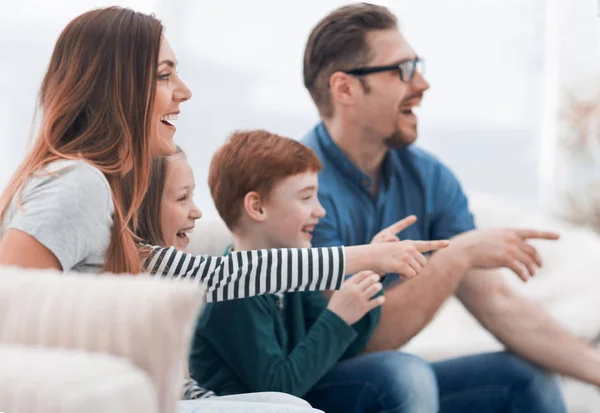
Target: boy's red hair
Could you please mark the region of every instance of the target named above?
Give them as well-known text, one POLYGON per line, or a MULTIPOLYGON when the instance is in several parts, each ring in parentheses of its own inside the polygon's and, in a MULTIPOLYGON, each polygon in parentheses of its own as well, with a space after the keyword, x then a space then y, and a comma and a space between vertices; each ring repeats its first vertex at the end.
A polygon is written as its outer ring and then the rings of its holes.
POLYGON ((243 200, 247 193, 254 191, 260 194, 262 198, 267 198, 275 185, 281 180, 300 173, 313 172, 319 172, 322 168, 322 164, 312 149, 295 140, 287 138, 262 130, 239 131, 232 134, 225 143, 214 155, 211 162, 208 181, 212 197, 218 212, 231 231, 238 223, 242 210, 243 200))

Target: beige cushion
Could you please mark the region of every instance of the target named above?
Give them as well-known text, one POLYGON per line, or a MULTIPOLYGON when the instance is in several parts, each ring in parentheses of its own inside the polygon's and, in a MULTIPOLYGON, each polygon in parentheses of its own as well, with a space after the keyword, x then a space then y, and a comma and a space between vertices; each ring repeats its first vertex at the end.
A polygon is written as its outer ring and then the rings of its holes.
POLYGON ((156 390, 160 412, 172 412, 180 395, 184 375, 183 366, 188 352, 192 329, 203 300, 203 290, 195 284, 178 281, 171 281, 143 276, 97 276, 46 271, 29 271, 6 267, 0 269, 0 343, 8 343, 85 350, 91 352, 106 353, 127 358, 137 367, 148 374, 156 390))
POLYGON ((93 354, 75 350, 51 349, 24 346, 0 345, 0 412, 36 413, 106 413, 129 413, 133 412, 158 413, 156 394, 151 381, 147 374, 137 369, 126 360, 103 354, 93 354))
POLYGON ((219 216, 213 215, 197 220, 195 229, 190 237, 190 243, 188 247, 189 252, 196 255, 201 255, 222 256, 227 246, 231 245, 233 241, 233 237, 226 225, 219 216))

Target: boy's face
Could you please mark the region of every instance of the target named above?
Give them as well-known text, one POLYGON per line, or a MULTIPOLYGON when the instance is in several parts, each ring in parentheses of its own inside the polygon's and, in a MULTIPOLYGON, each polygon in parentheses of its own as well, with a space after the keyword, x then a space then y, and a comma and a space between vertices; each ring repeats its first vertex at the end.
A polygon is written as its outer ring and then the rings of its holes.
POLYGON ((321 217, 325 216, 325 211, 319 202, 317 197, 318 183, 317 172, 307 172, 288 177, 278 182, 262 205, 265 215, 262 227, 265 235, 272 244, 271 248, 311 248, 312 232, 321 217))

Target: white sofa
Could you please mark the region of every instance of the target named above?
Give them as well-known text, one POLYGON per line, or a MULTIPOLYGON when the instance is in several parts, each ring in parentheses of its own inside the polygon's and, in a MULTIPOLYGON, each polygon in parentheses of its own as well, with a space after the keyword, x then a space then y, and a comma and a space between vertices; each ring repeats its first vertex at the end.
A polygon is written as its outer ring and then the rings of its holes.
POLYGON ((160 413, 320 413, 302 400, 285 394, 253 394, 179 403, 185 366, 192 332, 204 299, 203 289, 197 283, 140 276, 92 276, 54 271, 34 271, 0 266, 0 413, 129 413, 133 412, 160 413))
MULTIPOLYGON (((531 281, 525 284, 510 272, 506 271, 506 280, 519 292, 542 304, 557 321, 574 334, 590 341, 600 333, 600 236, 589 230, 577 227, 543 216, 529 207, 512 203, 486 195, 476 195, 471 198, 471 207, 480 228, 501 226, 534 227, 557 230, 562 234, 559 242, 535 242, 545 263, 543 270, 531 281)), ((502 345, 490 334, 482 328, 455 298, 451 298, 445 304, 434 321, 401 350, 419 355, 429 360, 437 360, 467 354, 501 349, 502 345)), ((231 241, 231 236, 223 222, 218 217, 202 218, 198 223, 190 247, 193 253, 219 255, 231 241)), ((600 411, 600 391, 594 387, 569 379, 563 379, 563 388, 569 411, 575 413, 590 413, 600 411)))
POLYGON ((120 275, 90 276, 46 270, 30 271, 3 266, 0 270, 0 387, 0 412, 47 413, 104 412, 125 413, 136 411, 163 413, 174 413, 181 395, 185 361, 188 353, 193 328, 204 299, 203 289, 199 285, 142 276, 120 275))
MULTIPOLYGON (((178 361, 186 351, 200 292, 197 288, 154 283, 143 278, 87 277, 0 268, 0 412, 38 413, 105 412, 174 412, 182 366, 178 361)), ((600 333, 600 253, 600 237, 591 232, 540 216, 520 206, 508 204, 492 197, 476 196, 471 199, 479 227, 502 226, 533 226, 559 230, 562 234, 561 241, 554 243, 537 243, 546 265, 544 269, 531 283, 523 284, 507 271, 507 280, 522 293, 539 302, 563 325, 578 336, 591 340, 600 333)), ((431 360, 471 353, 498 349, 502 346, 474 320, 455 299, 449 299, 433 322, 403 349, 431 360)), ((303 406, 286 406, 267 404, 258 401, 248 404, 236 400, 222 401, 213 400, 199 403, 180 403, 180 412, 193 413, 222 412, 316 412, 303 406)), ((193 253, 220 255, 232 238, 224 225, 217 217, 200 219, 190 247, 193 253)), ((600 391, 573 380, 564 380, 564 391, 570 413, 600 412, 600 391)))

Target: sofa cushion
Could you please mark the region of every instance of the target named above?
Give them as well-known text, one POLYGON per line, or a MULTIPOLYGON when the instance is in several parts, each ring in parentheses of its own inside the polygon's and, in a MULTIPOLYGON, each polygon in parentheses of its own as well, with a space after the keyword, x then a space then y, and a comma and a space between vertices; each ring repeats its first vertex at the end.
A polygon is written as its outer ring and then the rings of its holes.
POLYGON ((180 396, 184 374, 183 366, 188 352, 192 329, 203 301, 202 287, 190 283, 142 276, 121 276, 107 275, 97 276, 51 271, 31 271, 5 267, 0 269, 0 343, 4 343, 84 350, 90 352, 110 354, 128 359, 138 368, 148 374, 156 390, 160 412, 173 411, 180 396))
POLYGON ((210 216, 204 217, 196 222, 196 227, 190 238, 190 243, 188 247, 189 252, 198 255, 222 256, 227 246, 232 244, 233 238, 229 230, 220 217, 216 216, 210 216))

